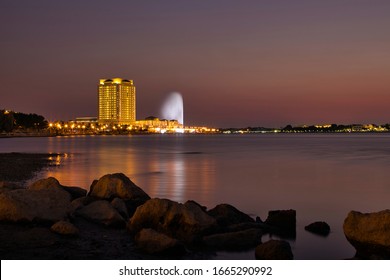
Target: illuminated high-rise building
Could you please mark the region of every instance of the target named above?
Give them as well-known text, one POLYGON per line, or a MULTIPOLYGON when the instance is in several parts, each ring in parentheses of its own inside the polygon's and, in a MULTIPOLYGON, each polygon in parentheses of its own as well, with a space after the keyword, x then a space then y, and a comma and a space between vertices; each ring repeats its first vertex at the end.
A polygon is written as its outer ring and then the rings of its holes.
POLYGON ((111 79, 100 79, 100 82, 98 86, 98 103, 99 109, 98 120, 99 124, 111 124, 128 125, 133 124, 136 120, 136 96, 135 87, 133 81, 119 78, 115 78, 111 79))

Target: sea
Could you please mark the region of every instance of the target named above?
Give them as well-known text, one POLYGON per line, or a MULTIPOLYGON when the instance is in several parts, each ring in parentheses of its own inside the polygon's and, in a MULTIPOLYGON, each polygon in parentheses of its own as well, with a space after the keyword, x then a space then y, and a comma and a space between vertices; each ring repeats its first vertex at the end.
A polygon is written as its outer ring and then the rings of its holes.
MULTIPOLYGON (((295 259, 312 260, 336 260, 353 258, 355 251, 345 238, 343 231, 343 223, 349 211, 372 212, 388 209, 390 205, 390 134, 269 134, 200 135, 196 134, 125 135, 48 137, 26 138, 0 138, 0 152, 27 152, 62 153, 66 155, 56 157, 56 165, 37 174, 35 180, 52 176, 58 179, 62 185, 83 187, 88 190, 93 180, 109 173, 123 173, 152 197, 166 198, 183 203, 188 200, 194 200, 210 209, 221 203, 227 203, 252 216, 265 220, 270 210, 295 209, 297 214, 297 233, 295 237, 287 239, 292 248, 295 259), (327 238, 305 231, 304 226, 316 221, 325 221, 330 225, 331 231, 327 238)), ((239 252, 218 252, 211 258, 220 259, 254 259, 254 250, 239 252)), ((277 236, 263 235, 262 241, 281 238, 277 236)))

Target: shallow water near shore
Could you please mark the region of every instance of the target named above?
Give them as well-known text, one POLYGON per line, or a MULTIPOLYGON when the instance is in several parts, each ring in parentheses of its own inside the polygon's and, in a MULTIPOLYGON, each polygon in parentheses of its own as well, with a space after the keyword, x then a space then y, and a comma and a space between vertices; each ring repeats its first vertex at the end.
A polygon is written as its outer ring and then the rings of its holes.
MULTIPOLYGON (((152 197, 167 198, 181 202, 191 199, 211 208, 220 203, 229 203, 254 217, 259 216, 264 220, 269 210, 282 209, 297 209, 297 234, 295 239, 289 239, 295 259, 344 259, 353 257, 354 250, 344 237, 342 224, 349 211, 373 212, 389 208, 390 186, 388 175, 390 168, 390 134, 300 134, 296 135, 274 134, 261 135, 147 135, 125 136, 88 136, 33 138, 8 138, 0 139, 0 152, 14 152, 67 153, 66 157, 60 157, 59 167, 50 168, 38 174, 34 180, 51 176, 56 177, 62 185, 82 187, 88 189, 92 181, 108 173, 123 172, 152 197), (317 236, 305 231, 303 227, 312 222, 324 220, 331 226, 331 234, 327 237, 317 236)), ((255 253, 251 250, 238 253, 218 252, 215 258, 222 259, 253 259, 255 253)), ((263 241, 267 240, 270 236, 263 236, 263 241)))

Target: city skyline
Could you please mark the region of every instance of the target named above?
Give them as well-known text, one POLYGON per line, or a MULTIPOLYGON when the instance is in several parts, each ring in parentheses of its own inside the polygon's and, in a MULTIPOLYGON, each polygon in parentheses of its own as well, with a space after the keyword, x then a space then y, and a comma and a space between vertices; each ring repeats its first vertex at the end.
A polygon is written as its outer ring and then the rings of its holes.
POLYGON ((390 24, 390 2, 378 0, 370 1, 244 1, 170 1, 113 1, 108 4, 101 1, 68 1, 64 2, 42 1, 4 1, 0 13, 2 28, 0 32, 2 56, 0 79, 2 86, 0 107, 21 112, 42 114, 49 120, 67 120, 82 116, 97 116, 96 81, 102 77, 127 77, 137 83, 137 120, 153 115, 159 117, 163 101, 170 92, 177 91, 183 95, 187 124, 217 127, 236 127, 253 126, 280 127, 290 124, 351 123, 389 123, 390 82, 387 76, 390 71, 390 36, 386 29, 390 24))

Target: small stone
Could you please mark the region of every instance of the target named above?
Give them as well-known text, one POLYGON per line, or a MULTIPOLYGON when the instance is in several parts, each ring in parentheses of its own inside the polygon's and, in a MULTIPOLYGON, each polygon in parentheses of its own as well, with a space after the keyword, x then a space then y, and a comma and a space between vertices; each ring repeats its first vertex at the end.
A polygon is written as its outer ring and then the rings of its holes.
POLYGON ((329 235, 330 231, 330 227, 327 223, 322 221, 318 221, 305 226, 305 230, 320 235, 325 236, 329 235))
POLYGON ((71 223, 66 221, 59 221, 52 225, 50 229, 54 232, 62 235, 73 236, 75 236, 79 234, 79 232, 78 228, 71 223))

